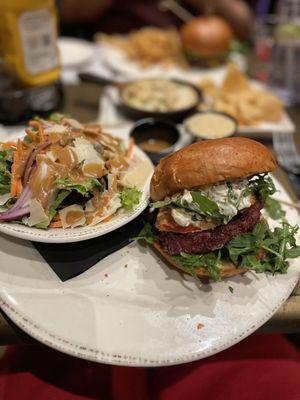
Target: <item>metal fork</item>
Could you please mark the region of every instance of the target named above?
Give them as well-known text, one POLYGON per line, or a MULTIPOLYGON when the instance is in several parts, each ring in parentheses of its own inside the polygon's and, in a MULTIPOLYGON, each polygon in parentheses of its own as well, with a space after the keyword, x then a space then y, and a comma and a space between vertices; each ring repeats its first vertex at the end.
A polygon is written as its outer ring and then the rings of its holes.
POLYGON ((277 159, 280 165, 286 170, 296 175, 300 175, 300 155, 296 147, 294 140, 293 133, 279 132, 273 132, 272 136, 273 138, 273 144, 277 159))

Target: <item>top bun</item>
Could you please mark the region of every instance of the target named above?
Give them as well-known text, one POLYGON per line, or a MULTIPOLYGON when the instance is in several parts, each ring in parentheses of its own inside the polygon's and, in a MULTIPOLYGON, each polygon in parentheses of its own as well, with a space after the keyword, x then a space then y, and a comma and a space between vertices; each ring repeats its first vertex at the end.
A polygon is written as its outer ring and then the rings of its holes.
POLYGON ((156 168, 151 181, 150 193, 153 201, 163 200, 166 196, 170 196, 184 190, 214 184, 225 181, 246 178, 258 174, 273 171, 277 165, 274 157, 266 147, 260 143, 250 139, 239 137, 227 138, 203 141, 192 144, 166 157, 162 158, 156 168))
POLYGON ((231 40, 233 39, 233 32, 229 24, 221 18, 216 16, 209 16, 207 17, 201 16, 194 18, 182 26, 181 30, 181 34, 184 50, 188 53, 198 54, 203 57, 212 57, 217 56, 229 50, 231 40))

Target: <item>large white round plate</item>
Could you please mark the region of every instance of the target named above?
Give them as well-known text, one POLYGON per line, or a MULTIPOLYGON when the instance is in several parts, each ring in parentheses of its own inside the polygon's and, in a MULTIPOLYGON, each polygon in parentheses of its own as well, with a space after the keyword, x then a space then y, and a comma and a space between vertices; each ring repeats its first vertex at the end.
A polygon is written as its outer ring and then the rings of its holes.
MULTIPOLYGON (((270 318, 289 296, 299 277, 299 261, 293 260, 287 274, 276 276, 250 273, 217 283, 202 285, 168 267, 147 247, 133 243, 104 259, 82 275, 62 283, 29 242, 9 237, 2 234, 0 238, 0 305, 13 321, 36 339, 60 351, 83 358, 100 362, 133 366, 158 366, 176 364, 204 358, 229 347, 249 335, 270 318), (229 289, 230 285, 233 289, 233 294, 229 289)), ((292 209, 287 209, 287 217, 294 225, 298 220, 298 214, 292 209)), ((281 198, 288 201, 288 197, 281 187, 281 198)))
POLYGON ((137 158, 141 161, 146 161, 150 167, 145 170, 145 179, 143 188, 141 189, 142 193, 140 203, 129 212, 117 212, 111 220, 107 222, 92 226, 77 227, 73 229, 51 228, 45 230, 12 223, 6 223, 0 222, 0 232, 19 238, 37 242, 52 243, 61 243, 76 242, 86 240, 106 234, 126 224, 138 216, 147 207, 149 200, 149 191, 150 181, 153 170, 152 164, 149 158, 142 150, 135 146, 133 156, 137 158))

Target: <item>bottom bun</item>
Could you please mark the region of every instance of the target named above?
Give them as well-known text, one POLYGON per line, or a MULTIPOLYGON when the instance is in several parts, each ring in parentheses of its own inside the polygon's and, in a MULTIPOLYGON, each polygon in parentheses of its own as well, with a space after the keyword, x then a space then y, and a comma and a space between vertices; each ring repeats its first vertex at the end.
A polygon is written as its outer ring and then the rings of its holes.
MULTIPOLYGON (((245 273, 248 269, 238 267, 234 264, 227 260, 221 260, 220 264, 221 274, 221 278, 226 278, 245 273)), ((165 252, 162 246, 156 241, 154 241, 153 246, 157 251, 171 266, 181 270, 186 273, 190 274, 188 271, 172 258, 169 254, 165 252)), ((200 278, 210 278, 210 276, 207 272, 205 268, 199 265, 196 271, 197 276, 200 278)))

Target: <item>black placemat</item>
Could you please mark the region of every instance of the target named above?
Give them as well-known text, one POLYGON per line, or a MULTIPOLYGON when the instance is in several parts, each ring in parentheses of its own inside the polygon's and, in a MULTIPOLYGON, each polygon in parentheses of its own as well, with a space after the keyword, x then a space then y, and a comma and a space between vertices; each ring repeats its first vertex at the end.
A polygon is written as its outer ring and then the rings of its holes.
POLYGON ((114 252, 127 245, 132 237, 136 236, 142 228, 145 215, 143 212, 140 216, 124 226, 105 235, 92 239, 80 242, 60 244, 55 244, 32 242, 32 243, 52 269, 63 282, 70 279, 86 271, 102 259, 114 252))

